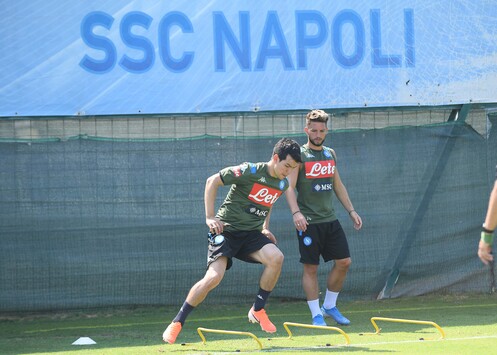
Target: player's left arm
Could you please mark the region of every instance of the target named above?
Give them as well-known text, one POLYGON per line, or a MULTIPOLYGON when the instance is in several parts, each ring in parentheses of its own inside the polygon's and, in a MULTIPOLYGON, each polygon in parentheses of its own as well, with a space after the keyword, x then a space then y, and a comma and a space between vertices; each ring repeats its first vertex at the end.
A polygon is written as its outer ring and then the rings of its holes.
POLYGON ((262 233, 275 244, 277 244, 277 242, 276 238, 273 234, 269 229, 270 215, 271 217, 272 208, 271 208, 268 213, 263 224, 263 226, 262 233))
MULTIPOLYGON (((358 213, 356 212, 350 199, 347 190, 340 177, 337 166, 335 164, 335 168, 333 182, 333 188, 336 195, 338 199, 343 206, 347 211, 352 221, 353 221, 354 227, 357 230, 361 229, 362 225, 362 220, 358 213)), ((333 154, 335 158, 335 162, 337 161, 336 157, 336 153, 332 150, 332 154, 333 154)))
POLYGON ((494 186, 490 195, 486 216, 482 229, 481 238, 479 242, 478 255, 482 262, 487 265, 492 262, 493 262, 492 247, 494 236, 494 232, 497 226, 497 179, 494 183, 494 186))

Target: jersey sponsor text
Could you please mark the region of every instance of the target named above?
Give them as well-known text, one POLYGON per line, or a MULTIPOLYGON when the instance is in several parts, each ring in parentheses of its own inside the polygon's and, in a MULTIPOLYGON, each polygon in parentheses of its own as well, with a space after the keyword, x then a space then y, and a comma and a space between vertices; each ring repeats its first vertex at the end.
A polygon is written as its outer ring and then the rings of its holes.
POLYGON ((316 161, 314 162, 305 162, 305 172, 306 178, 312 178, 310 179, 319 178, 325 178, 334 176, 335 168, 335 161, 316 161))
POLYGON ((259 204, 267 207, 271 207, 276 201, 280 195, 280 191, 257 183, 255 183, 248 197, 252 201, 259 204))
POLYGON ((333 189, 333 184, 331 183, 318 183, 320 182, 313 184, 313 190, 317 192, 332 191, 333 189))
POLYGON ((247 213, 255 215, 259 217, 267 217, 269 210, 261 210, 253 205, 246 209, 246 211, 247 213))

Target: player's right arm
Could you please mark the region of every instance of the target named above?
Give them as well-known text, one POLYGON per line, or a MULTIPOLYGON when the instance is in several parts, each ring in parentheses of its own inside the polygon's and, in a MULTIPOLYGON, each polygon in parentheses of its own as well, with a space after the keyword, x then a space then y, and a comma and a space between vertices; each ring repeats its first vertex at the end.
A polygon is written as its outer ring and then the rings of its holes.
POLYGON ((289 182, 289 186, 285 193, 286 199, 291 211, 294 224, 297 230, 306 231, 308 223, 305 217, 301 212, 297 202, 296 185, 300 168, 301 168, 300 163, 298 167, 292 170, 290 174, 287 178, 289 182))
POLYGON ((210 231, 214 233, 219 234, 223 232, 223 223, 219 220, 215 218, 215 202, 217 194, 219 187, 224 185, 219 173, 216 173, 209 177, 206 182, 204 194, 204 203, 205 207, 206 223, 210 231))

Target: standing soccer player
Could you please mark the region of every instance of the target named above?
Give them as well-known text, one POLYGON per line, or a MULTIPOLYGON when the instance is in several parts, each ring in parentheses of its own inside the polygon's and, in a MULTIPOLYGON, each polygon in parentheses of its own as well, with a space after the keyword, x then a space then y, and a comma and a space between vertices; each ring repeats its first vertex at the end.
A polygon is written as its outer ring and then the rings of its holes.
POLYGON ((336 306, 337 298, 345 280, 351 261, 347 240, 344 232, 335 214, 333 203, 333 192, 348 213, 356 230, 362 228, 362 219, 355 210, 345 187, 340 178, 337 167, 337 158, 334 150, 323 145, 328 131, 327 124, 329 117, 327 113, 322 110, 312 110, 306 116, 306 125, 304 130, 308 138, 307 143, 301 147, 301 166, 291 173, 289 180, 291 184, 285 195, 293 215, 293 221, 297 230, 300 255, 300 261, 303 265, 303 277, 302 282, 308 305, 311 312, 313 325, 327 325, 323 317, 332 317, 339 325, 347 325, 351 322, 340 313, 336 306), (327 276, 327 289, 322 308, 319 303, 319 287, 317 273, 321 255, 326 263, 334 259, 334 264, 327 276))
POLYGON ((296 141, 284 138, 276 143, 270 162, 263 163, 244 163, 240 165, 225 168, 207 179, 204 197, 205 201, 206 223, 209 229, 209 240, 207 270, 204 277, 191 288, 186 299, 175 318, 163 333, 163 340, 171 345, 175 342, 189 313, 203 301, 206 297, 221 281, 225 273, 232 265, 232 257, 246 262, 263 264, 264 268, 260 280, 255 302, 248 313, 249 322, 260 324, 262 330, 272 334, 277 329, 267 316, 264 306, 269 296, 276 284, 280 274, 284 257, 282 252, 276 245, 276 237, 268 230, 271 208, 276 201, 289 187, 287 176, 301 163, 300 147, 296 141), (232 185, 223 203, 215 215, 215 202, 218 188, 225 185, 232 185))
POLYGON ((481 236, 480 243, 479 241, 478 255, 482 262, 487 265, 493 262, 492 247, 494 235, 494 232, 497 226, 497 165, 496 168, 496 180, 492 191, 490 195, 486 216, 485 220, 482 227, 481 236))

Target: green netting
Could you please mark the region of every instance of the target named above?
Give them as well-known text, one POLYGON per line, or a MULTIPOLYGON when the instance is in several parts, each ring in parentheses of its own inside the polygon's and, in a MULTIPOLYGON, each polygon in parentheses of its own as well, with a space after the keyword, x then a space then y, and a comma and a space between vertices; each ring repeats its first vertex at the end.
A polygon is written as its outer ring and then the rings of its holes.
MULTIPOLYGON (((204 223, 203 191, 206 178, 223 167, 246 161, 267 161, 278 137, 242 138, 206 137, 193 139, 159 140, 104 140, 83 138, 60 141, 0 143, 0 311, 39 310, 145 304, 180 305, 190 288, 204 273, 207 253, 206 227, 204 223)), ((497 161, 497 134, 491 130, 489 137, 483 137, 466 124, 452 124, 332 132, 327 142, 338 153, 338 167, 356 209, 363 218, 364 226, 361 232, 354 231, 345 212, 337 202, 337 214, 348 235, 353 261, 341 298, 395 297, 433 292, 488 292, 491 286, 491 274, 476 257, 478 234, 485 212, 497 161)), ((271 218, 271 226, 285 255, 284 271, 271 297, 304 298, 300 280, 301 272, 297 242, 286 201, 282 198, 276 205, 271 218)), ((254 299, 262 266, 235 261, 220 286, 208 296, 205 303, 228 303, 254 299)), ((331 265, 321 266, 319 277, 324 288, 326 273, 331 265)), ((227 191, 227 187, 219 190, 218 205, 227 191)), ((305 143, 305 135, 293 136, 301 143, 305 143)))

